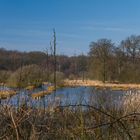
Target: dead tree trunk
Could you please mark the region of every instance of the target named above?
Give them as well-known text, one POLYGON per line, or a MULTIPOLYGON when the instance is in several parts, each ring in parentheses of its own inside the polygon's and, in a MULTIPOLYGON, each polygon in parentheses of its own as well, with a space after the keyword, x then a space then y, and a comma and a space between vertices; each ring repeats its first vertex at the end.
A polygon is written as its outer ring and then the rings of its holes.
POLYGON ((53 53, 54 61, 54 82, 55 92, 56 90, 56 33, 54 28, 53 30, 53 46, 54 44, 53 48, 54 46, 53 50, 54 49, 53 53))

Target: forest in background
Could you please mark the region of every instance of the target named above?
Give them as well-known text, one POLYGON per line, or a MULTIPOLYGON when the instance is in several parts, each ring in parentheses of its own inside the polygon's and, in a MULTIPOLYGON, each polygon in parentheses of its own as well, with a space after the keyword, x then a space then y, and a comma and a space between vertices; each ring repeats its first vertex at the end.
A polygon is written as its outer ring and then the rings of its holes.
POLYGON ((41 51, 23 52, 11 50, 7 50, 3 48, 0 48, 0 83, 7 83, 11 86, 17 87, 20 86, 24 87, 33 84, 38 85, 44 81, 49 81, 53 82, 53 75, 54 65, 56 65, 56 72, 57 77, 58 81, 65 78, 72 79, 88 79, 99 80, 105 82, 133 83, 140 83, 140 36, 133 35, 123 40, 122 40, 120 44, 116 46, 111 40, 105 39, 100 39, 95 42, 91 42, 89 46, 89 52, 86 56, 82 54, 77 56, 55 55, 56 60, 56 64, 54 62, 54 57, 52 48, 41 51), (19 81, 20 80, 22 84, 18 86, 19 81))

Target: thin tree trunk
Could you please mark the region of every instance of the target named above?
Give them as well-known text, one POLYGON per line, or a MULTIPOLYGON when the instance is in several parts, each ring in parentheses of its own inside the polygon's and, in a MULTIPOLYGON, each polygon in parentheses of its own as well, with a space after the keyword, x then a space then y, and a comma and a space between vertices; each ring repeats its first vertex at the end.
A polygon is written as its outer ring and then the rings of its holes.
POLYGON ((53 30, 54 36, 53 35, 54 39, 53 42, 54 48, 54 52, 53 50, 54 55, 53 53, 54 57, 54 81, 55 93, 56 91, 56 36, 55 29, 53 30))

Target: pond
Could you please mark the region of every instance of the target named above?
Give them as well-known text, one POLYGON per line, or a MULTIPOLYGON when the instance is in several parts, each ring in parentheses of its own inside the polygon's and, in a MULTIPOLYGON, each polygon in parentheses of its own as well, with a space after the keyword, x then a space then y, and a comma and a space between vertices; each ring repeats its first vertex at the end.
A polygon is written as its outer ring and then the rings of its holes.
MULTIPOLYGON (((82 86, 76 87, 67 87, 59 89, 55 92, 51 93, 53 94, 46 95, 42 98, 38 100, 32 98, 31 95, 39 91, 47 90, 45 89, 48 87, 42 86, 42 88, 38 88, 32 91, 28 91, 24 89, 22 89, 15 95, 8 99, 1 100, 1 104, 6 104, 16 106, 20 105, 24 103, 25 103, 29 106, 36 107, 43 107, 57 105, 68 105, 73 104, 71 105, 82 104, 91 104, 97 106, 99 106, 103 104, 106 106, 112 106, 110 105, 116 106, 120 105, 123 99, 123 97, 130 95, 131 93, 135 93, 137 94, 139 93, 134 90, 124 91, 118 90, 114 91, 107 89, 109 90, 98 90, 94 87, 86 87, 82 86)), ((9 89, 6 87, 4 87, 5 90, 9 89)), ((0 90, 2 90, 2 87, 0 87, 0 90)))

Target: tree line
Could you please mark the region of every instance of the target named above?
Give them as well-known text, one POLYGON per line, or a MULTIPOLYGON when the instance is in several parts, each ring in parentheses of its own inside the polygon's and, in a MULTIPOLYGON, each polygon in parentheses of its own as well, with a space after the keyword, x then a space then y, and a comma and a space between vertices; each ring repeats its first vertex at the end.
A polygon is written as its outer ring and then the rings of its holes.
POLYGON ((90 68, 92 78, 99 79, 105 82, 106 81, 116 81, 128 83, 139 83, 140 81, 140 36, 135 36, 133 35, 124 40, 117 46, 110 40, 106 39, 101 39, 96 42, 91 42, 90 47, 90 53, 89 51, 91 65, 93 65, 90 68))
MULTIPOLYGON (((89 53, 86 55, 81 54, 77 56, 73 56, 59 55, 56 54, 55 62, 56 78, 60 79, 62 78, 77 79, 81 78, 82 79, 89 79, 100 80, 104 82, 110 82, 133 83, 140 83, 140 36, 132 35, 124 40, 123 39, 119 45, 115 45, 112 40, 106 39, 100 39, 95 42, 91 42, 89 46, 89 53)), ((28 78, 28 84, 36 81, 53 81, 54 60, 54 56, 51 50, 47 49, 44 51, 40 51, 24 52, 7 50, 3 48, 0 48, 0 83, 10 81, 10 76, 12 80, 15 77, 20 77, 23 83, 27 83, 24 77, 28 77, 32 77, 31 80, 28 78), (23 75, 20 74, 22 71, 23 75)), ((19 79, 17 78, 17 84, 19 79)))

